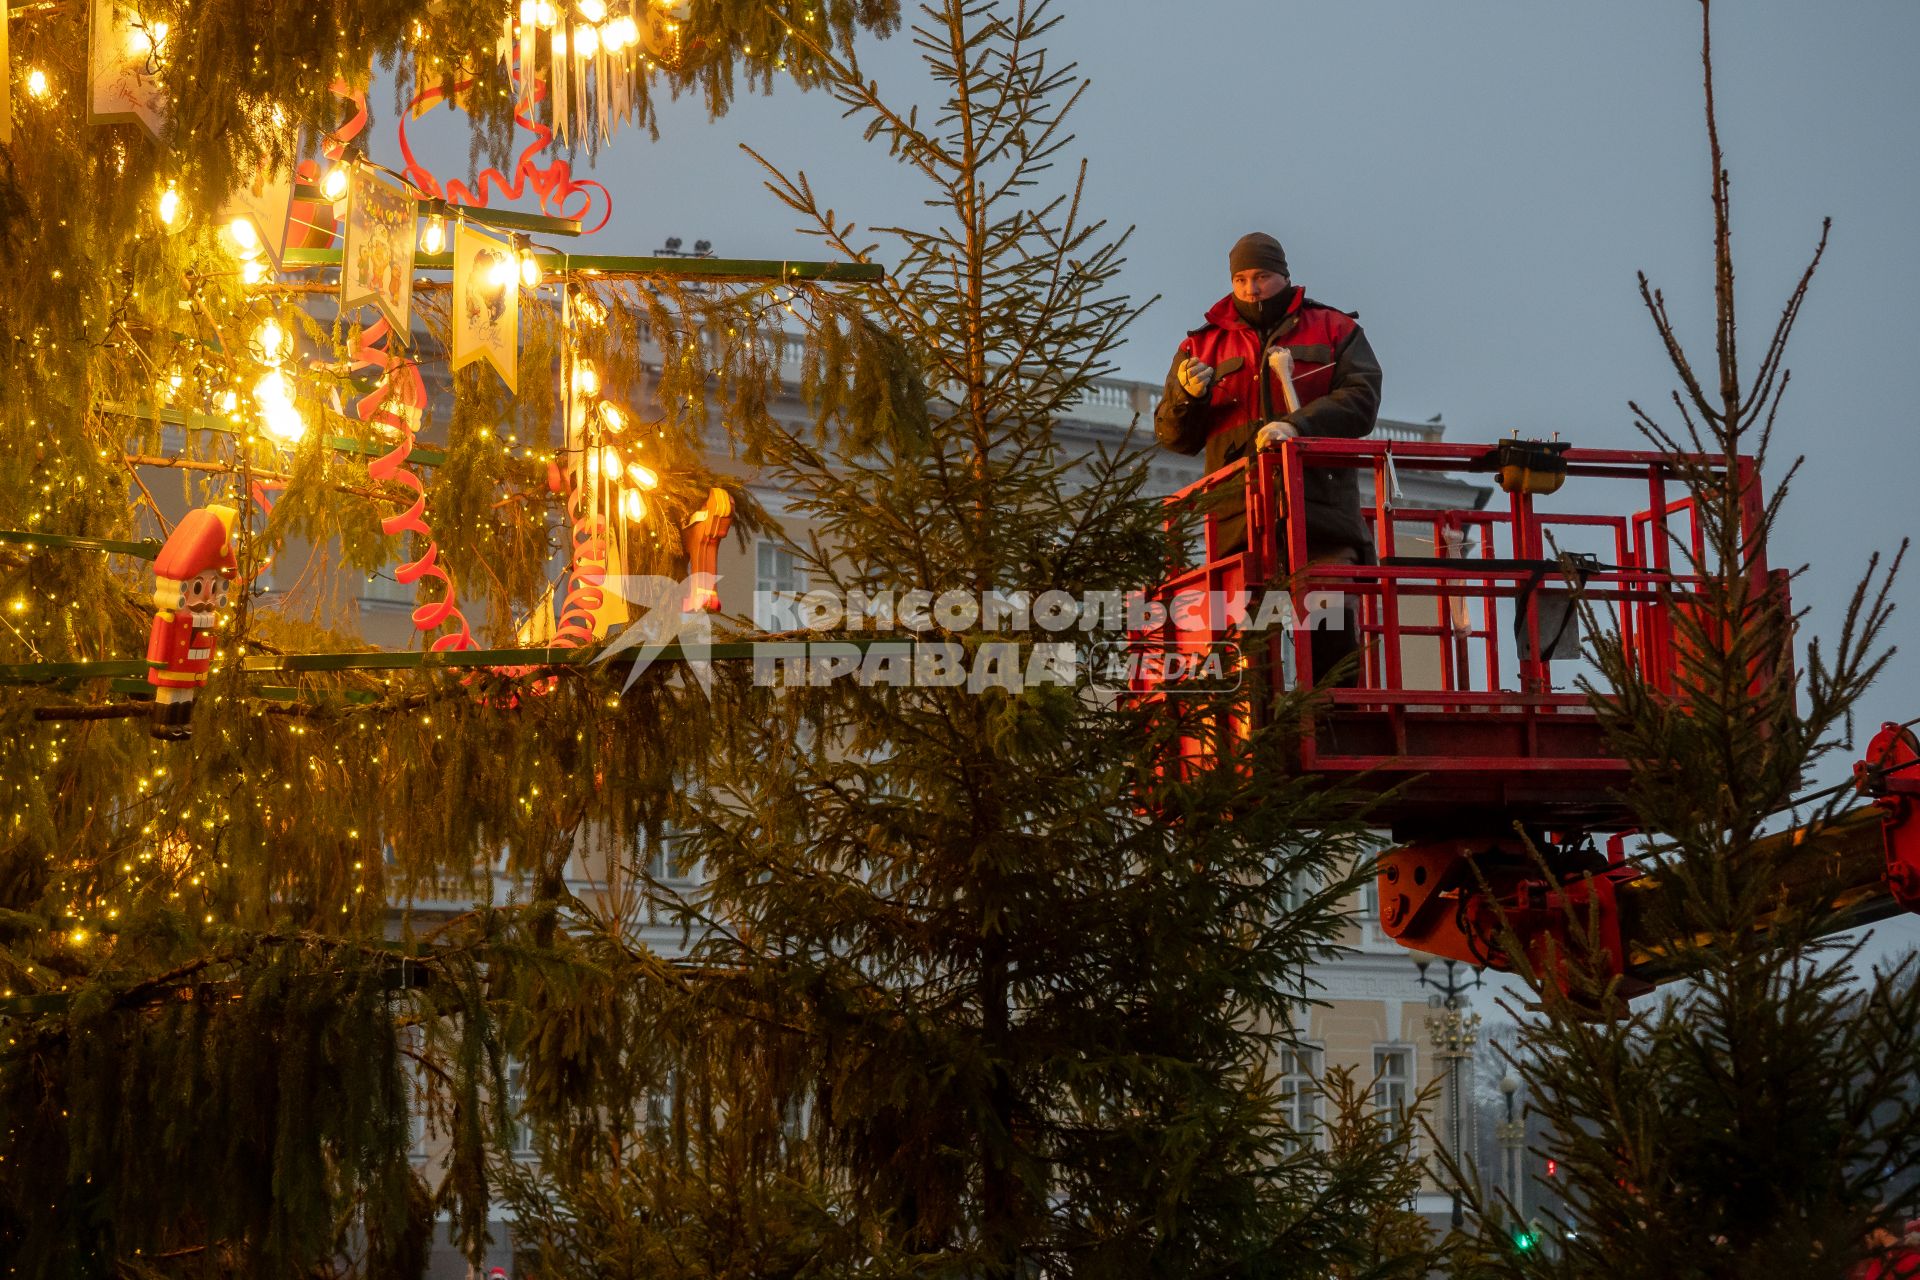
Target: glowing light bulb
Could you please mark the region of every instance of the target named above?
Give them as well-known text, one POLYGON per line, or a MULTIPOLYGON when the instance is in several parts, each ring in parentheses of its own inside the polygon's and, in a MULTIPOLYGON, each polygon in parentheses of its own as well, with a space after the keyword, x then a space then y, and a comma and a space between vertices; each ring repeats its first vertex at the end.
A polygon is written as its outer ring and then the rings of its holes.
POLYGON ((263 406, 263 415, 268 433, 289 444, 296 442, 304 436, 306 429, 305 420, 291 403, 277 403, 263 406))
POLYGON ((520 255, 519 270, 521 283, 530 288, 537 288, 541 282, 541 272, 535 256, 530 249, 520 255))
POLYGON ((289 385, 284 376, 276 369, 263 376, 253 387, 253 397, 263 408, 273 404, 291 404, 291 393, 289 385))
MULTIPOLYGON (((175 186, 171 184, 159 196, 157 207, 157 215, 162 226, 172 227, 179 215, 180 198, 175 186)), ((41 74, 35 71, 35 75, 41 74)))
POLYGON ((629 463, 626 469, 627 474, 632 481, 643 490, 651 490, 656 488, 659 483, 658 475, 651 469, 639 463, 629 463))
POLYGON ((621 502, 621 511, 623 518, 630 522, 638 522, 645 519, 647 508, 641 495, 636 489, 623 490, 621 502))
POLYGON ((575 56, 586 57, 592 56, 598 51, 600 44, 598 29, 592 25, 585 25, 574 29, 572 46, 575 56))
POLYGON ((256 229, 250 218, 240 217, 232 220, 225 229, 234 243, 239 255, 244 258, 251 258, 260 253, 262 246, 256 229))
POLYGON ((554 6, 546 0, 537 0, 535 8, 535 21, 538 26, 545 29, 549 29, 553 27, 558 19, 554 6))
POLYGON ((271 367, 277 367, 291 351, 291 337, 276 319, 269 318, 256 330, 253 340, 253 354, 261 363, 271 367))
POLYGON ((230 389, 221 394, 219 401, 222 412, 231 415, 237 413, 239 405, 239 400, 236 392, 230 389))
POLYGON ((504 289, 517 283, 520 269, 514 260, 503 255, 495 260, 490 272, 491 283, 504 289))
POLYGON ((598 24, 605 20, 607 13, 607 6, 604 0, 579 0, 577 7, 580 16, 588 22, 598 24))
POLYGON ((600 408, 601 420, 604 428, 609 434, 619 435, 626 427, 626 419, 624 414, 619 408, 608 402, 603 402, 600 408))
POLYGON ((640 37, 637 21, 630 15, 623 15, 612 24, 618 39, 618 47, 623 49, 631 47, 639 43, 640 37))
POLYGON ((535 24, 537 9, 535 0, 521 0, 519 8, 519 23, 523 26, 529 26, 535 24))
POLYGON ((43 70, 35 68, 28 72, 26 87, 29 96, 38 99, 45 98, 49 92, 49 82, 43 70))
POLYGON ((446 242, 444 219, 438 216, 429 218, 421 240, 421 249, 423 253, 438 254, 444 250, 446 242))
POLYGON ((337 202, 345 196, 348 188, 349 178, 345 165, 338 165, 329 171, 323 179, 321 186, 322 194, 330 201, 337 202))
POLYGON ((619 477, 622 465, 622 461, 618 452, 613 448, 609 446, 599 450, 599 459, 600 465, 598 469, 603 471, 610 480, 619 477))
POLYGON ((573 376, 573 387, 576 394, 591 398, 599 393, 600 384, 595 367, 589 360, 579 360, 576 365, 573 376))
POLYGON ((267 274, 266 265, 260 257, 250 257, 242 261, 241 272, 242 283, 250 285, 262 283, 265 279, 267 274))

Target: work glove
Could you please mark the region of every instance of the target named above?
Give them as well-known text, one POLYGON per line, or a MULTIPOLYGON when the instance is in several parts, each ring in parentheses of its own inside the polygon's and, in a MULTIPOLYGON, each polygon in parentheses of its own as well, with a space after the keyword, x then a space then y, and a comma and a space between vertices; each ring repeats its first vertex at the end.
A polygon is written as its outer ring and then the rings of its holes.
POLYGON ((1285 420, 1277 420, 1265 424, 1258 432, 1256 438, 1256 446, 1259 451, 1269 451, 1278 448, 1282 441, 1299 437, 1300 433, 1295 425, 1285 420))
POLYGON ((1182 359, 1176 371, 1176 379, 1182 390, 1191 398, 1200 399, 1208 396, 1215 377, 1215 369, 1211 366, 1191 358, 1182 359))

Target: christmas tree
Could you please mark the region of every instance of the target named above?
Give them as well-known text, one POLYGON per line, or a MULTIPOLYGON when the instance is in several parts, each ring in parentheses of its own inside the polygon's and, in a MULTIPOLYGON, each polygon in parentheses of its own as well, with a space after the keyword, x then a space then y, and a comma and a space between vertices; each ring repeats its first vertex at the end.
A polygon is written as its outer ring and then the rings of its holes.
POLYGON ((13 130, 0 177, 7 293, 5 430, 27 445, 0 469, 5 677, 0 993, 0 1244, 24 1274, 417 1274, 438 1213, 477 1259, 495 1194, 509 1195, 540 1274, 1419 1274, 1424 1258, 1401 1210, 1415 1175, 1352 1081, 1335 1080, 1331 1141, 1289 1127, 1272 1074, 1361 860, 1352 805, 1279 775, 1268 736, 1230 744, 1204 777, 1163 776, 1165 718, 1086 689, 1060 651, 969 617, 885 651, 857 617, 815 627, 799 660, 651 641, 630 583, 688 580, 665 614, 696 613, 718 535, 767 525, 726 458, 780 477, 819 536, 795 551, 836 592, 996 601, 1120 599, 1161 572, 1168 544, 1135 455, 1066 456, 1051 428, 1103 369, 1134 308, 1114 290, 1122 245, 1054 172, 1078 78, 1047 55, 1045 6, 948 3, 914 29, 943 98, 924 124, 868 86, 854 41, 897 24, 891 3, 616 5, 29 5, 9 21, 13 130), (549 242, 605 220, 591 184, 553 154, 651 125, 651 93, 698 88, 722 111, 737 82, 824 85, 932 190, 930 226, 893 231, 886 259, 773 158, 773 189, 822 236, 823 264, 563 258, 549 242), (493 179, 379 172, 366 153, 368 71, 389 68, 398 115, 457 103, 493 179), (405 644, 369 648, 337 584, 393 565, 416 599, 405 644), (803 328, 810 432, 772 417, 785 323, 803 328), (447 1147, 431 1182, 409 1162, 415 1111, 447 1147), (692 890, 645 864, 666 841, 705 872, 692 890), (907 679, 814 681, 849 652, 907 679), (639 917, 679 925, 684 946, 648 947, 639 917), (1277 889, 1308 874, 1325 887, 1282 914, 1277 889), (540 208, 489 208, 530 187, 540 208), (537 1171, 507 1158, 531 1140, 537 1171))

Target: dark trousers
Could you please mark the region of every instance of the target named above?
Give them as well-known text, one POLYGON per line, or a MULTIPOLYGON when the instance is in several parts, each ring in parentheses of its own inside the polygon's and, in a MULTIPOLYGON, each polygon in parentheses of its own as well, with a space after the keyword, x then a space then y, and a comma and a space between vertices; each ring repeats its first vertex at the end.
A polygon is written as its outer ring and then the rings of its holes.
MULTIPOLYGON (((1326 674, 1359 648, 1359 614, 1357 598, 1349 591, 1341 616, 1344 625, 1316 627, 1310 638, 1314 684, 1323 687, 1359 687, 1362 669, 1357 665, 1329 685, 1326 674)), ((1216 556, 1223 557, 1246 550, 1246 520, 1244 493, 1237 485, 1218 490, 1207 506, 1214 523, 1216 556)), ((1342 545, 1323 550, 1314 547, 1310 540, 1308 566, 1333 565, 1357 565, 1365 561, 1354 547, 1342 545)))

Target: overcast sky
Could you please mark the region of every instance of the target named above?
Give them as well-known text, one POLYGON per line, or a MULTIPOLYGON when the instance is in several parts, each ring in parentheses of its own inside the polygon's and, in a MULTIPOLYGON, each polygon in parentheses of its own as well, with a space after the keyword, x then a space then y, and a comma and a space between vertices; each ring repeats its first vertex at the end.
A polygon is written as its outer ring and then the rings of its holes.
MULTIPOLYGON (((1420 421, 1444 413, 1450 440, 1481 441, 1514 431, 1615 448, 1637 444, 1626 402, 1661 403, 1674 381, 1636 293, 1638 269, 1662 286, 1702 362, 1710 362, 1711 228, 1694 0, 1353 0, 1307 5, 1288 0, 1063 0, 1051 46, 1093 80, 1074 122, 1095 212, 1134 231, 1124 285, 1138 299, 1161 295, 1118 358, 1124 375, 1159 381, 1178 338, 1226 288, 1225 248, 1245 230, 1270 230, 1287 246, 1295 279, 1321 300, 1358 311, 1385 369, 1385 413, 1420 421)), ((1870 550, 1890 548, 1916 527, 1914 386, 1920 346, 1920 4, 1899 0, 1723 0, 1715 12, 1721 127, 1732 173, 1744 351, 1755 358, 1827 215, 1834 237, 1791 349, 1780 453, 1808 457, 1774 550, 1778 563, 1811 566, 1795 590, 1826 634, 1870 550)), ((826 203, 865 223, 915 217, 922 192, 822 96, 785 87, 712 123, 696 101, 664 109, 660 141, 621 132, 593 174, 615 190, 614 220, 596 246, 607 252, 650 252, 671 235, 711 239, 722 256, 817 258, 737 143, 808 171, 826 203)), ((1920 715, 1915 642, 1861 709, 1862 726, 1920 715)), ((911 51, 901 37, 866 49, 870 74, 913 91, 911 51)), ((1920 573, 1898 590, 1906 626, 1920 618, 1920 573)))

